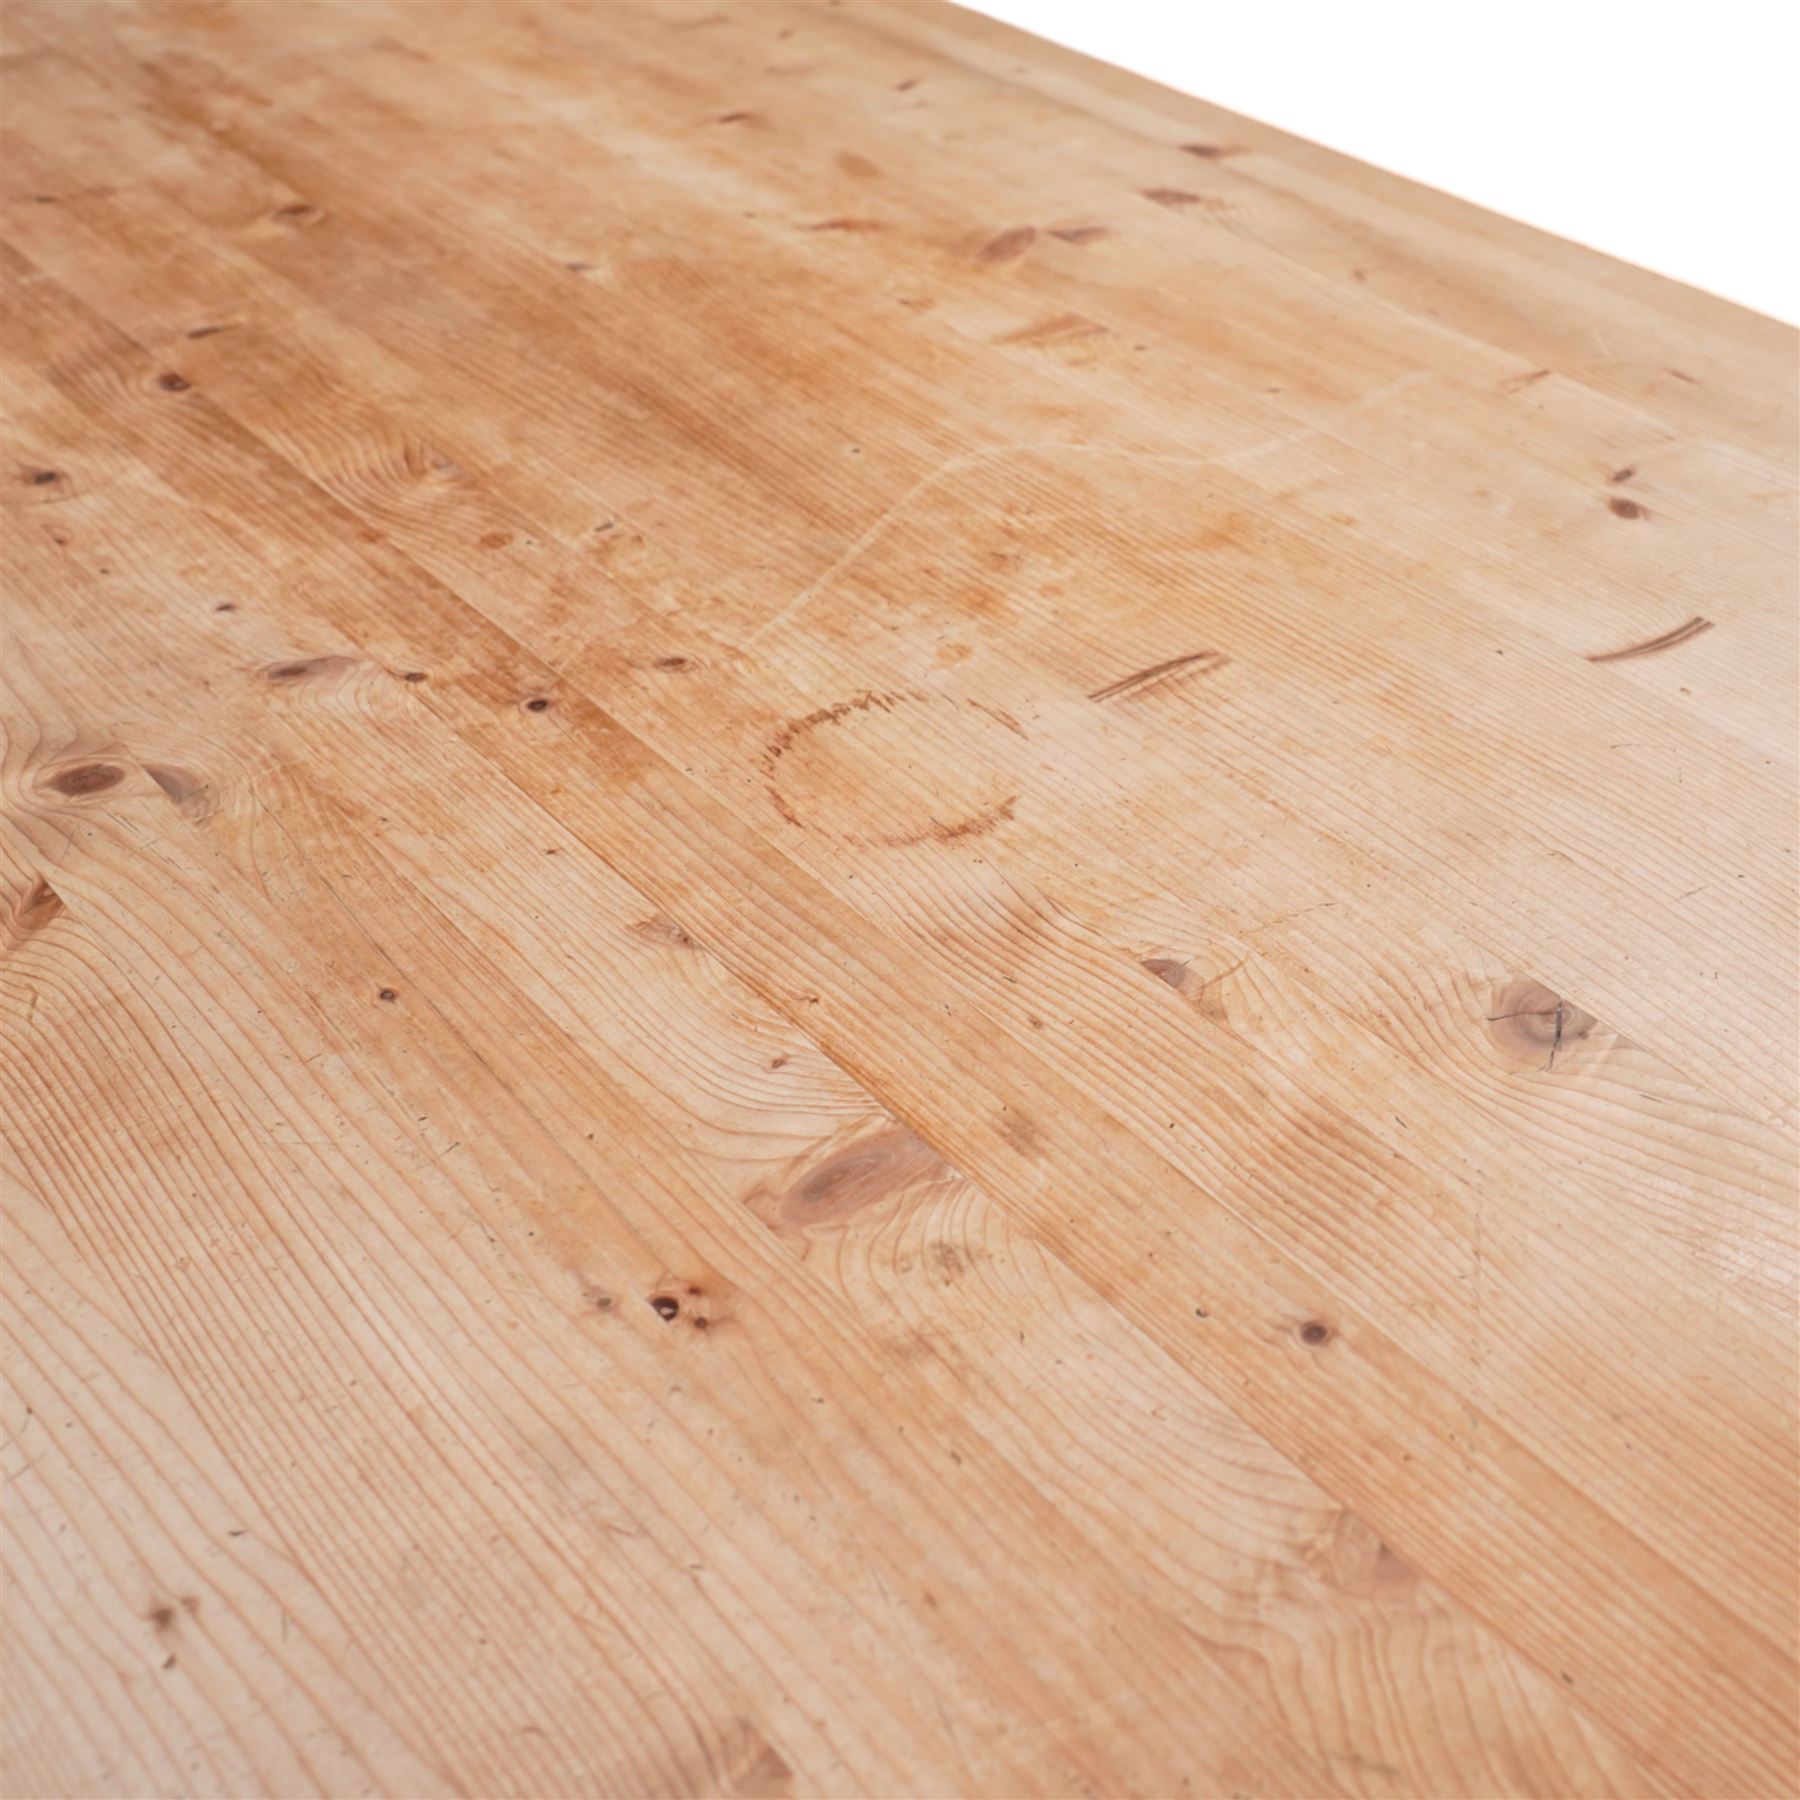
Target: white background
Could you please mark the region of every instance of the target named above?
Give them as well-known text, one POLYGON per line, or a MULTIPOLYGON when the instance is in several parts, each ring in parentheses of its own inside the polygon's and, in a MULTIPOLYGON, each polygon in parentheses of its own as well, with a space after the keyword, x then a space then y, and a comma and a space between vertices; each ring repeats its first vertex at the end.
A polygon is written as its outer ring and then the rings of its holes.
POLYGON ((1662 0, 1513 0, 1501 5, 1442 0, 964 0, 978 10, 1211 101, 1784 319, 1800 324, 1800 141, 1795 83, 1800 55, 1800 0, 1706 0, 1677 7, 1662 0))

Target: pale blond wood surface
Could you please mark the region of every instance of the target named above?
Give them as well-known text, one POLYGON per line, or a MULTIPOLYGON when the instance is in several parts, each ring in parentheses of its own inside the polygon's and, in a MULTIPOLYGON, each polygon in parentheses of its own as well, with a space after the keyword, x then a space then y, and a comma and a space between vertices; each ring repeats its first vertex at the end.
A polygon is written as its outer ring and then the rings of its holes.
POLYGON ((1782 1795, 1796 1788, 1796 662, 1793 333, 1757 317, 939 5, 6 0, 4 26, 5 699, 6 1794, 1782 1795))

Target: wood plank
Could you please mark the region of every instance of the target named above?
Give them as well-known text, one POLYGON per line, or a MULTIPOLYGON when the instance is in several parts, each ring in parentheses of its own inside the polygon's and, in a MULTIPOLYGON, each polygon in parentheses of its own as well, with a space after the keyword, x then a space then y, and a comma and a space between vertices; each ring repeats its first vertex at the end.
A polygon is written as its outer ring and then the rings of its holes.
POLYGON ((942 7, 124 4, 18 5, 5 12, 7 520, 8 1515, 7 1792, 1785 1793, 1795 1765, 1794 683, 1791 333, 942 7))
MULTIPOLYGON (((848 1156, 879 1154, 858 1147, 893 1141, 895 1128, 876 1104, 779 1018, 731 985, 714 1000, 717 978, 693 973, 710 959, 668 926, 651 929, 644 899, 631 893, 547 817, 524 826, 509 817, 518 803, 510 797, 493 814, 497 841, 488 891, 474 896, 476 911, 455 907, 478 942, 473 946, 439 923, 421 930, 417 887, 367 853, 388 835, 331 829, 332 894, 354 910, 361 927, 383 940, 380 977, 399 982, 408 1001, 426 982, 437 1015, 456 1002, 445 990, 444 971, 470 966, 485 970, 496 957, 515 965, 533 1000, 559 1015, 560 1035, 546 1020, 544 1036, 591 1043, 598 1032, 612 1052, 652 1077, 645 1098, 688 1138, 703 1128, 712 1156, 725 1159, 730 1191, 788 1192, 788 1202, 765 1205, 753 1199, 749 1215, 731 1210, 755 1240, 766 1222, 811 1263, 816 1252, 838 1251, 827 1266, 853 1280, 862 1312, 879 1298, 854 1279, 861 1264, 840 1250, 839 1224, 903 1226, 927 1233, 925 1241, 877 1265, 900 1285, 882 1312, 901 1304, 907 1318, 893 1340, 907 1349, 904 1370, 918 1367, 921 1356, 951 1365, 961 1412, 971 1403, 964 1381, 983 1389, 1007 1378, 1006 1362, 1017 1358, 1025 1376, 1065 1384, 1056 1371, 1094 1361, 1118 1362, 1131 1385, 1152 1381, 1147 1413, 1125 1437, 1106 1423, 1102 1397, 1118 1392, 1103 1382, 1092 1398, 1100 1413, 1078 1441, 1062 1445, 1034 1430, 1021 1445, 1037 1485, 1069 1506, 1109 1515, 1121 1508, 1134 1533, 1126 1539, 1113 1530, 1093 1554, 1110 1569, 1155 1544, 1155 1563, 1145 1572, 1148 1586, 1173 1549, 1188 1571, 1189 1608, 1226 1582, 1228 1603, 1210 1607, 1204 1631, 1236 1643, 1267 1606, 1258 1589, 1271 1579, 1320 1587, 1310 1570, 1322 1557, 1333 1570, 1345 1557, 1378 1572, 1380 1607, 1357 1589, 1366 1576, 1346 1576, 1351 1594, 1342 1596, 1332 1575, 1301 1614, 1315 1628, 1349 1600, 1341 1641, 1332 1633, 1309 1649, 1292 1643, 1288 1634, 1259 1631, 1241 1650, 1283 1669, 1286 1706, 1333 1706, 1332 1687, 1316 1700, 1304 1677, 1315 1654, 1321 1667, 1347 1654, 1359 1659, 1368 1633, 1385 1647, 1371 1668, 1373 1692, 1357 1713, 1355 1745, 1333 1753, 1353 1769, 1360 1758, 1379 1768, 1418 1764, 1414 1778, 1428 1785, 1480 1785, 1479 1738, 1457 1755, 1431 1716, 1448 1705, 1453 1720, 1465 1705, 1462 1692, 1489 1690, 1488 1705, 1518 1706, 1506 1684, 1523 1679, 1531 1705, 1547 1708, 1549 1717, 1533 1729, 1549 1736, 1556 1758, 1543 1773, 1546 1780, 1605 1779, 1604 1771, 1587 1767, 1587 1743, 1560 1688, 1526 1672, 1477 1631, 1465 1650, 1457 1613, 1423 1585, 1418 1607, 1406 1605, 1404 1591, 1418 1580, 1328 1502, 1312 1499, 1309 1485, 1220 1409, 1199 1409, 1185 1382, 1164 1393, 1157 1376, 1167 1362, 1139 1339, 1122 1352, 1094 1339, 1090 1318, 1117 1323, 1117 1316, 1088 1299, 1077 1301, 1055 1264, 1014 1238, 965 1181, 939 1174, 927 1180, 921 1199, 950 1210, 954 1231, 930 1231, 931 1214, 894 1217, 895 1192, 851 1190, 817 1223, 792 1196, 829 1185, 829 1171, 848 1156), (567 942, 519 940, 520 918, 578 920, 585 944, 617 944, 621 963, 580 990, 592 1001, 615 995, 614 1004, 571 1012, 566 998, 538 969, 537 957, 555 966, 568 962, 567 942), (1431 1734, 1415 1747, 1411 1717, 1394 1717, 1380 1696, 1393 1678, 1383 1672, 1410 1667, 1412 1632, 1426 1631, 1438 1645, 1432 1656, 1453 1656, 1459 1672, 1454 1682, 1430 1682, 1443 1695, 1423 1720, 1431 1734), (1186 1473, 1181 1489, 1215 1498, 1182 1523, 1164 1514, 1162 1484, 1140 1491, 1139 1473, 1147 1457, 1175 1456, 1186 1473), (828 1102, 786 1122, 772 1099, 798 1082, 817 1095, 822 1084, 828 1102), (645 1032, 645 959, 661 967, 671 989, 654 1007, 657 1030, 645 1032), (1238 1534, 1266 1519, 1283 1533, 1279 1553, 1268 1547, 1247 1557, 1238 1534), (1108 1479, 1069 1484, 1067 1467, 1102 1453, 1109 1455, 1108 1479), (1032 1279, 1027 1287, 1006 1279, 1013 1257, 1024 1257, 1032 1279), (1167 1403, 1175 1405, 1178 1430, 1154 1416, 1167 1403), (935 1302, 958 1297, 965 1303, 940 1317, 935 1302), (966 1277, 977 1271, 984 1292, 968 1296, 966 1277), (919 1267, 927 1271, 928 1287, 903 1279, 919 1267), (1047 1306, 1056 1309, 1032 1331, 1034 1312, 1047 1306), (1289 1520, 1299 1523, 1298 1542, 1288 1541, 1289 1520), (1247 1508, 1240 1483, 1260 1497, 1247 1508), (1217 1468, 1220 1461, 1233 1472, 1222 1486, 1217 1468), (569 872, 577 866, 583 871, 572 891, 569 872), (760 1092, 768 1098, 746 1107, 745 1100, 760 1092), (365 873, 344 867, 360 857, 365 873), (596 928, 611 915, 604 941, 596 928), (545 851, 556 851, 559 861, 545 862, 545 851), (971 1338, 983 1354, 963 1347, 971 1338), (719 1093, 727 1078, 734 1093, 719 1093)), ((284 820, 311 813, 313 834, 326 819, 361 820, 375 804, 391 811, 403 805, 416 830, 425 824, 416 807, 450 815, 438 781, 420 772, 439 767, 445 755, 458 759, 460 746, 404 701, 405 689, 390 681, 378 681, 371 695, 375 714, 390 714, 380 731, 386 746, 367 733, 356 766, 365 783, 360 796, 307 797, 308 770, 319 760, 298 742, 279 770, 255 780, 256 812, 235 802, 227 782, 198 784, 200 772, 190 767, 178 783, 164 766, 162 785, 188 787, 198 803, 189 806, 214 834, 234 818, 247 822, 272 809, 284 820), (383 705, 383 693, 401 701, 398 707, 383 705)), ((1017 1429, 1006 1421, 1028 1414, 1030 1386, 1007 1383, 979 1415, 1003 1443, 1017 1429)), ((734 1294, 770 1293, 771 1272, 752 1244, 749 1268, 736 1255, 708 1257, 713 1266, 725 1265, 734 1294)), ((115 634, 132 611, 138 583, 101 577, 115 634)), ((517 1068, 496 1069, 509 1084, 523 1077, 542 1089, 543 1044, 537 1041, 517 1051, 517 1068)), ((593 1105, 578 1089, 547 1097, 543 1118, 585 1117, 593 1105)), ((222 647, 203 625, 181 667, 201 671, 222 647)), ((781 1307, 802 1318, 820 1308, 820 1294, 784 1296, 781 1307)), ((167 608, 144 611, 145 646, 167 627, 167 608)), ((266 829, 253 829, 245 844, 243 863, 255 867, 266 829)), ((459 774, 482 783, 482 765, 461 750, 459 774)), ((475 989, 467 998, 474 1015, 492 1004, 492 994, 475 989)), ((157 533, 156 511, 148 505, 137 514, 141 526, 157 533)), ((1308 1736, 1330 1735, 1323 1719, 1308 1719, 1308 1736)), ((893 1405, 893 1379, 883 1378, 882 1407, 893 1405)), ((736 1301, 729 1319, 735 1331, 745 1320, 736 1301)), ((590 1253, 573 1241, 563 1248, 571 1258, 590 1253)), ((148 720, 139 730, 152 741, 158 728, 148 720)), ((956 1452, 960 1467, 971 1461, 967 1449, 956 1452)), ((434 1096, 421 1090, 419 1103, 432 1105, 434 1096)), ((294 721, 309 738, 304 713, 294 721)), ((1117 1712, 1103 1722, 1118 1730, 1117 1712)), ((406 855, 396 841, 387 854, 406 855)), ((229 680, 230 658, 219 673, 229 680)))

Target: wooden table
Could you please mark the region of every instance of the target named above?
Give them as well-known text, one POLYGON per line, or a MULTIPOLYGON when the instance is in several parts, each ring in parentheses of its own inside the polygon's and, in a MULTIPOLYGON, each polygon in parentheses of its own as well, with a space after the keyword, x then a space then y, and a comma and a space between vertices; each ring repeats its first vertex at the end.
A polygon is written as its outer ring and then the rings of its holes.
POLYGON ((8 1201, 8 1795, 1782 1795, 1796 1784, 1794 335, 1786 328, 941 5, 6 0, 5 189, 8 1201))

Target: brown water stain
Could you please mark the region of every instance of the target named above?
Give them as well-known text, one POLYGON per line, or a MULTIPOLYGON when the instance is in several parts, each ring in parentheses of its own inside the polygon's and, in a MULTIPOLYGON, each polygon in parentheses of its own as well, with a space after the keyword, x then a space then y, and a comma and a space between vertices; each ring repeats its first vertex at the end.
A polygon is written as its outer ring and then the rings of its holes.
MULTIPOLYGON (((783 761, 822 732, 865 716, 888 715, 918 706, 948 705, 963 722, 978 717, 990 720, 1012 734, 1024 738, 1024 728, 1008 713, 975 700, 957 701, 918 691, 864 692, 783 723, 770 739, 760 760, 769 795, 779 814, 793 826, 830 831, 848 843, 884 848, 906 848, 931 842, 951 843, 987 832, 1012 819, 1020 794, 993 795, 991 781, 986 795, 957 795, 944 807, 945 817, 933 812, 904 829, 870 833, 848 827, 836 814, 850 790, 840 779, 819 787, 800 805, 790 796, 794 781, 783 761)), ((989 760, 973 742, 967 766, 979 769, 989 760)))

